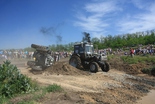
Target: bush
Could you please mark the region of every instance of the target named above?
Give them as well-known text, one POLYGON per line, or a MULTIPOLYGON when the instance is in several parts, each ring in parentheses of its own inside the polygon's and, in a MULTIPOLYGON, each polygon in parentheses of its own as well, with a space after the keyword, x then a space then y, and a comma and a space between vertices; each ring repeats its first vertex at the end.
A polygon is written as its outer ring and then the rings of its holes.
POLYGON ((145 68, 141 70, 143 73, 155 76, 155 65, 154 67, 146 69, 145 68))
POLYGON ((4 64, 0 65, 0 97, 11 97, 17 94, 26 93, 37 90, 37 85, 36 83, 34 84, 31 79, 26 76, 22 74, 21 74, 19 69, 17 69, 17 67, 11 64, 11 62, 7 60, 7 61, 4 62, 4 64))
POLYGON ((141 70, 143 73, 151 75, 151 68, 147 68, 149 69, 145 68, 141 70))
POLYGON ((155 75, 155 67, 153 67, 151 71, 151 73, 154 77, 155 75))

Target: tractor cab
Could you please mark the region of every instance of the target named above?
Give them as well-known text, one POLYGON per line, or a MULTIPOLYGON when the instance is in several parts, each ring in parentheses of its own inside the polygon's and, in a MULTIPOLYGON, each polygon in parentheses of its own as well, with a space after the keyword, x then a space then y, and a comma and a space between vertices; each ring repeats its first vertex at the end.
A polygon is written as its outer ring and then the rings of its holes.
POLYGON ((81 43, 76 43, 74 46, 74 54, 76 54, 80 56, 80 58, 85 59, 85 60, 91 57, 92 57, 92 56, 94 53, 94 49, 93 45, 87 42, 79 42, 81 43))

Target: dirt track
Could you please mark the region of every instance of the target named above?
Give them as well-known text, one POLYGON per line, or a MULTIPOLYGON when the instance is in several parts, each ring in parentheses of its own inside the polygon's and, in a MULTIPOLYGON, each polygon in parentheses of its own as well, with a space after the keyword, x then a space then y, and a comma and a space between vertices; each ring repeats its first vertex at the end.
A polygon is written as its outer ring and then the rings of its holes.
POLYGON ((61 104, 63 103, 68 104, 72 104, 76 103, 81 104, 89 103, 106 104, 136 104, 137 100, 141 99, 141 97, 147 94, 150 90, 155 88, 155 78, 145 75, 142 74, 138 76, 135 76, 124 73, 126 72, 119 71, 113 68, 108 72, 107 73, 105 72, 91 73, 87 71, 82 71, 77 69, 73 67, 68 64, 68 60, 64 61, 62 61, 55 64, 54 66, 50 67, 44 71, 37 72, 32 71, 29 67, 28 69, 25 61, 21 61, 11 62, 14 64, 20 69, 22 73, 38 81, 40 84, 45 85, 53 84, 54 83, 60 85, 65 89, 66 93, 60 93, 48 94, 46 98, 47 99, 42 99, 38 102, 45 104, 55 104, 53 103, 61 104))

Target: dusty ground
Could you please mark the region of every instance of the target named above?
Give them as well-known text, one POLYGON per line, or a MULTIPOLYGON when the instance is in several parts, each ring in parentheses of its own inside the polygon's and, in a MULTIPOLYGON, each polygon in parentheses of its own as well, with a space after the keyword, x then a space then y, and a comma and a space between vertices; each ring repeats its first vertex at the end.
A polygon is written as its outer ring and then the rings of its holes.
MULTIPOLYGON (((137 101, 141 99, 141 97, 146 95, 151 89, 155 89, 155 78, 151 76, 145 75, 141 73, 140 69, 144 67, 150 67, 147 65, 138 64, 136 65, 125 65, 120 62, 119 63, 116 59, 111 62, 110 61, 111 69, 109 72, 103 72, 91 73, 87 71, 85 71, 79 70, 73 67, 68 64, 68 59, 66 59, 59 62, 55 63, 55 65, 50 67, 44 71, 32 71, 30 67, 29 69, 26 65, 26 61, 22 60, 18 61, 12 61, 12 64, 15 64, 20 69, 22 73, 30 77, 35 80, 36 80, 42 85, 47 85, 55 83, 63 87, 64 88, 64 92, 58 93, 50 93, 46 95, 47 96, 37 101, 36 103, 43 104, 97 104, 136 104, 137 101)), ((26 98, 17 99, 19 98, 14 98, 13 102, 15 103, 20 100, 26 98)))

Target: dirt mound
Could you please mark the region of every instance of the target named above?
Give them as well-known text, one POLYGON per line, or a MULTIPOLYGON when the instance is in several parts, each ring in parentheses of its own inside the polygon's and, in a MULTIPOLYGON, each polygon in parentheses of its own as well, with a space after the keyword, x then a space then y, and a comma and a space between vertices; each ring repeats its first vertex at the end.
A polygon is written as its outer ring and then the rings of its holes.
POLYGON ((150 64, 145 64, 141 63, 135 64, 124 64, 123 62, 119 61, 114 61, 116 62, 112 61, 111 60, 110 65, 111 67, 118 70, 126 72, 128 74, 135 74, 133 75, 138 74, 142 74, 141 70, 145 68, 148 68, 152 65, 150 64))
POLYGON ((144 72, 140 71, 145 68, 149 68, 152 67, 153 64, 151 63, 144 63, 130 64, 124 63, 122 59, 120 57, 116 57, 112 59, 109 61, 109 62, 112 69, 115 69, 120 71, 124 71, 125 73, 134 75, 138 74, 142 74, 144 72))
POLYGON ((74 67, 68 64, 70 63, 66 62, 62 61, 64 62, 57 62, 53 65, 46 69, 42 71, 36 71, 32 70, 30 71, 34 74, 43 74, 41 73, 55 74, 60 75, 58 74, 65 75, 90 75, 90 72, 88 71, 81 70, 74 67))
POLYGON ((56 62, 58 63, 54 63, 56 64, 50 67, 45 71, 47 71, 51 74, 55 74, 70 75, 88 75, 91 73, 87 71, 80 70, 70 65, 66 62, 56 62))

